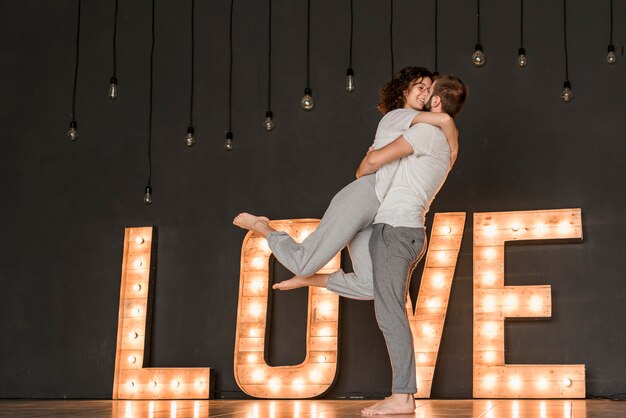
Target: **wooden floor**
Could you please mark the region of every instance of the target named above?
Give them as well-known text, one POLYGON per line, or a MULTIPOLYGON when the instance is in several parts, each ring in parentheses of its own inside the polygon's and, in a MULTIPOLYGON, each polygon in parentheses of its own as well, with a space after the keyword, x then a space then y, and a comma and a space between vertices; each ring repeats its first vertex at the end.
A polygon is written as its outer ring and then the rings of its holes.
MULTIPOLYGON (((325 418, 358 417, 362 408, 370 405, 376 401, 352 400, 237 400, 159 401, 62 400, 0 400, 0 417, 55 417, 132 418, 145 417, 149 418, 220 417, 264 418, 325 418)), ((603 400, 418 400, 415 414, 398 416, 422 418, 440 417, 459 418, 470 417, 493 418, 581 418, 586 417, 603 418, 626 417, 626 402, 603 400)))

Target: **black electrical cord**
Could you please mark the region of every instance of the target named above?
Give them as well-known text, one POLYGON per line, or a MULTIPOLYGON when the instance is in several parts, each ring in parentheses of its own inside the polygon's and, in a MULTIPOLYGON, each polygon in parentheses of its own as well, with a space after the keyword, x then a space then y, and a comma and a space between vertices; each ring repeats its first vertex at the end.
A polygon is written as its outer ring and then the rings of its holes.
POLYGON ((524 48, 524 0, 520 0, 520 15, 519 32, 520 44, 520 48, 524 48))
POLYGON ((81 12, 81 4, 82 0, 78 0, 77 22, 76 31, 76 43, 75 64, 73 86, 72 105, 71 118, 71 122, 75 122, 75 110, 77 87, 77 81, 79 62, 79 56, 80 34, 81 12))
POLYGON ((390 0, 390 22, 389 29, 390 45, 391 67, 391 76, 393 79, 394 73, 395 75, 394 62, 393 38, 393 19, 394 21, 393 2, 395 0, 390 0))
POLYGON ((152 162, 151 146, 152 140, 152 120, 153 108, 152 104, 153 100, 153 70, 155 39, 155 0, 152 0, 151 35, 150 67, 149 90, 149 107, 148 136, 148 162, 149 168, 148 183, 148 187, 151 188, 152 162))
POLYGON ((610 0, 610 39, 609 44, 612 45, 613 45, 613 0, 610 0))
POLYGON ((268 75, 267 106, 267 110, 270 111, 271 109, 271 71, 272 41, 272 0, 268 0, 269 11, 268 14, 268 75))
POLYGON ((564 43, 565 65, 565 76, 566 82, 569 82, 568 63, 567 39, 567 17, 566 0, 563 0, 563 19, 564 39, 564 43))
POLYGON ((350 0, 350 28, 349 49, 349 63, 348 68, 352 70, 352 64, 353 42, 353 0, 350 0))
POLYGON ((113 46, 113 78, 116 79, 117 61, 117 54, 116 50, 117 44, 116 38, 117 34, 117 30, 118 10, 118 0, 115 0, 114 17, 114 23, 113 38, 112 42, 113 46))
POLYGON ((480 0, 477 0, 477 44, 481 45, 481 40, 480 21, 480 0))
POLYGON ((307 46, 306 50, 307 54, 307 59, 306 80, 306 85, 307 89, 310 88, 310 0, 307 0, 307 46))
POLYGON ((435 5, 434 28, 434 74, 436 75, 440 74, 438 72, 438 0, 435 0, 435 5))
POLYGON ((195 0, 191 0, 191 20, 190 24, 191 30, 191 66, 190 101, 189 127, 193 127, 193 121, 194 99, 194 80, 195 76, 194 72, 195 68, 195 35, 194 26, 195 4, 195 0))

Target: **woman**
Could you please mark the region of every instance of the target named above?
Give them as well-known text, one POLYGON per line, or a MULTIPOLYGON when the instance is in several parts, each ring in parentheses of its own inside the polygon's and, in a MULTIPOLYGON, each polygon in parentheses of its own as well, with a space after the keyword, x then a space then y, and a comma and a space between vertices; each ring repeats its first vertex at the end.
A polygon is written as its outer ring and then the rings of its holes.
MULTIPOLYGON (((297 276, 291 279, 274 285, 274 289, 287 290, 305 286, 321 286, 342 296, 354 299, 369 300, 373 299, 371 259, 368 248, 372 222, 385 195, 398 163, 394 161, 382 167, 374 174, 362 177, 349 184, 335 195, 316 229, 299 245, 285 232, 277 231, 270 227, 268 218, 244 213, 239 214, 232 222, 239 227, 253 231, 266 238, 269 246, 277 260, 297 276), (340 269, 329 275, 314 275, 317 271, 329 262, 347 244, 355 272, 347 274, 340 269)), ((395 140, 414 124, 425 123, 440 127, 444 131, 451 150, 451 165, 454 161, 458 144, 458 132, 452 118, 444 114, 432 114, 428 112, 420 112, 429 96, 433 75, 424 67, 407 67, 398 72, 381 90, 381 101, 379 108, 384 115, 379 123, 372 149, 378 149, 395 140)))

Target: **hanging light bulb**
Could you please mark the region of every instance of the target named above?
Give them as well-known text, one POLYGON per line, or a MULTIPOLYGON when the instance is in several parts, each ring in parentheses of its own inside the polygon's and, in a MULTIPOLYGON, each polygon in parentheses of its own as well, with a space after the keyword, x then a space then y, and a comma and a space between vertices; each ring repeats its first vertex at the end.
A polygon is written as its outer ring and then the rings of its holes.
POLYGON ((519 48, 518 51, 518 56, 517 63, 520 68, 523 68, 527 66, 527 59, 525 53, 525 49, 523 48, 519 48))
POLYGON ((471 58, 472 60, 473 65, 477 67, 480 67, 484 65, 486 61, 486 56, 482 49, 482 45, 480 44, 476 44, 475 48, 475 52, 473 53, 471 58))
POLYGON ((560 95, 561 100, 566 103, 570 102, 574 97, 574 95, 572 91, 571 90, 571 84, 569 81, 565 81, 563 87, 563 89, 560 95))
POLYGON ((144 199, 144 203, 149 206, 152 202, 152 190, 151 186, 146 186, 145 191, 144 199))
POLYGON ((354 77, 354 73, 352 68, 347 69, 346 86, 346 91, 349 93, 353 93, 356 89, 356 87, 354 77))
POLYGON ((311 89, 307 87, 304 92, 304 96, 302 98, 300 102, 301 107, 305 110, 312 110, 314 107, 314 102, 311 89))
POLYGON ((109 98, 113 100, 117 99, 118 95, 117 79, 115 77, 111 77, 110 84, 108 94, 109 98))
POLYGON ((609 44, 611 45, 608 45, 608 51, 606 59, 608 64, 612 65, 616 63, 616 59, 615 48, 613 44, 609 44))
POLYGON ((187 133, 184 138, 184 144, 188 147, 192 147, 195 145, 196 141, 194 135, 194 128, 190 125, 187 130, 187 133))
POLYGON ((79 134, 77 130, 77 124, 74 120, 70 122, 70 127, 67 133, 67 138, 72 142, 76 142, 79 138, 79 134))
POLYGON ((233 136, 232 132, 229 131, 228 133, 227 131, 225 144, 224 146, 226 151, 232 151, 233 147, 234 147, 233 136))
POLYGON ((275 128, 275 124, 273 120, 273 112, 269 110, 267 110, 265 116, 266 116, 263 124, 263 128, 268 132, 275 128))

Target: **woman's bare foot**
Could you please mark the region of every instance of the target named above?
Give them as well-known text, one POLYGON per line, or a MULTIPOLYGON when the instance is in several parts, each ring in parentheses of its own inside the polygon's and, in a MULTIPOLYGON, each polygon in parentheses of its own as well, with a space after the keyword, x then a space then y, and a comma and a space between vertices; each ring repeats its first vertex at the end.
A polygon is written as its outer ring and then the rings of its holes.
POLYGON ((415 402, 413 394, 392 394, 391 396, 376 404, 361 411, 361 414, 366 416, 375 415, 387 415, 410 414, 414 413, 415 409, 415 402))
POLYGON ((278 290, 291 290, 303 287, 315 286, 316 287, 322 287, 326 288, 328 283, 329 275, 327 274, 315 274, 311 276, 295 276, 291 279, 280 282, 273 285, 272 288, 278 290))
POLYGON ((244 212, 237 215, 233 220, 233 224, 240 227, 240 228, 249 230, 254 232, 263 233, 264 227, 268 228, 269 218, 262 216, 257 216, 244 212))
POLYGON ((309 281, 307 277, 299 276, 294 276, 293 278, 277 283, 272 286, 272 289, 279 290, 291 290, 303 287, 309 286, 309 281))

